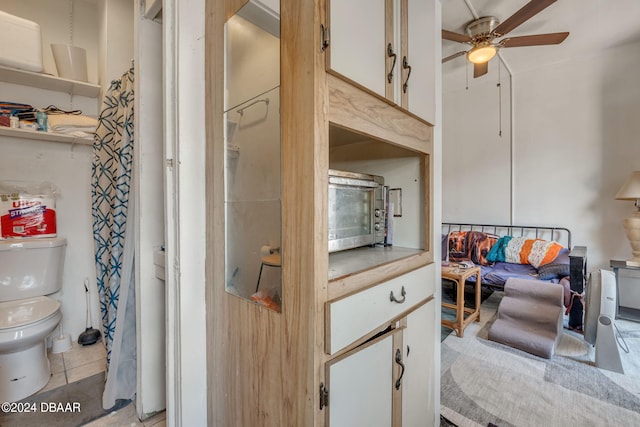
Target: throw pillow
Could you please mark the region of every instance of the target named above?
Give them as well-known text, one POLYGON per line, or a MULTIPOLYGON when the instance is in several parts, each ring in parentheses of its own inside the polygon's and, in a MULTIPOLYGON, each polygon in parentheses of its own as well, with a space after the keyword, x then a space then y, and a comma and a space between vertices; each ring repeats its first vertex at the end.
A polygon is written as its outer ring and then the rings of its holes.
POLYGON ((492 246, 489 252, 486 257, 487 261, 492 263, 499 262, 506 262, 506 258, 505 251, 507 246, 509 242, 512 238, 512 236, 504 236, 499 238, 497 242, 492 246))
POLYGON ((492 248, 496 243, 498 241, 499 237, 495 235, 483 232, 475 231, 470 231, 467 236, 467 245, 471 260, 477 265, 482 265, 487 266, 493 263, 486 258, 492 248))
POLYGON ((525 237, 513 237, 508 243, 505 252, 506 262, 520 264, 530 264, 536 268, 542 265, 550 263, 554 261, 563 247, 555 241, 547 241, 540 239, 533 239, 525 237))
POLYGON ((538 278, 541 280, 550 280, 556 278, 561 278, 570 275, 570 268, 569 264, 550 263, 538 267, 538 278))
POLYGON ((553 262, 558 256, 563 247, 563 246, 554 241, 547 241, 536 239, 532 244, 528 259, 529 263, 536 268, 553 262))
POLYGON ((453 262, 463 261, 470 260, 470 255, 468 251, 467 238, 467 231, 453 231, 449 233, 448 244, 449 260, 453 262))

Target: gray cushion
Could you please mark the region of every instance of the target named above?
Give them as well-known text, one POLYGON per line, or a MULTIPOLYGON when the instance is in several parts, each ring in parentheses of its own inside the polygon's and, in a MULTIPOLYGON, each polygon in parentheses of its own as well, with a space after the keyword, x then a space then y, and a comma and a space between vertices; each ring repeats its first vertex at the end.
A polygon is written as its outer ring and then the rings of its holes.
POLYGON ((505 285, 505 294, 499 305, 497 318, 490 328, 488 334, 489 339, 524 351, 545 358, 549 358, 553 355, 562 330, 563 320, 563 287, 556 284, 535 280, 509 278, 505 285))
POLYGON ((540 280, 548 280, 556 278, 561 278, 570 275, 570 268, 569 264, 561 264, 551 263, 549 264, 543 265, 538 268, 538 276, 540 280))

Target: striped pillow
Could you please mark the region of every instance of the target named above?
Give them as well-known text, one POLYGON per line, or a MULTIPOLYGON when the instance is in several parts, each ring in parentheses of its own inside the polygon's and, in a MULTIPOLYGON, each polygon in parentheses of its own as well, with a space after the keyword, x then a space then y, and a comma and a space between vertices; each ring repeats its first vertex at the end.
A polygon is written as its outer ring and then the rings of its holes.
POLYGON ((513 237, 508 243, 505 252, 506 262, 521 264, 530 264, 536 268, 554 261, 563 247, 558 243, 554 241, 547 241, 540 239, 533 239, 525 237, 513 237))

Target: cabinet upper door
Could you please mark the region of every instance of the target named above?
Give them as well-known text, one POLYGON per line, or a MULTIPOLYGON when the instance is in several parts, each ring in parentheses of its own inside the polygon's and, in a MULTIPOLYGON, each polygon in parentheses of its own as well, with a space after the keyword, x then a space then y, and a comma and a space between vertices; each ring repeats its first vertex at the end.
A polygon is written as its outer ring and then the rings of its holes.
POLYGON ((403 39, 403 57, 399 59, 402 70, 401 94, 403 107, 414 114, 433 124, 435 123, 435 77, 436 65, 435 48, 436 38, 435 5, 433 1, 415 0, 402 0, 402 20, 404 24, 403 39))
POLYGON ((342 426, 347 427, 359 426, 376 427, 389 427, 392 423, 392 412, 393 368, 392 364, 393 344, 393 332, 383 338, 358 348, 337 361, 329 363, 327 369, 327 379, 329 386, 329 404, 326 408, 329 412, 329 426, 334 427, 342 426))
POLYGON ((385 6, 385 0, 334 0, 329 2, 328 10, 330 34, 329 61, 328 68, 365 87, 381 96, 385 97, 386 83, 385 6))

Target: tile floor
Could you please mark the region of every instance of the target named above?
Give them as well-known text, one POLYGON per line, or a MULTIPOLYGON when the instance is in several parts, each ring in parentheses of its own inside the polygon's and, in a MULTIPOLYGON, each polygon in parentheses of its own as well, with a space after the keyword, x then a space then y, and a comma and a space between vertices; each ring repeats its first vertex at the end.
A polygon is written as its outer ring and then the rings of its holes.
POLYGON ((106 363, 106 352, 104 346, 101 341, 89 346, 82 346, 73 341, 71 350, 61 353, 55 353, 47 352, 50 362, 52 377, 48 383, 38 394, 63 386, 105 371, 106 363))
MULTIPOLYGON (((106 352, 103 344, 100 340, 98 343, 88 346, 82 346, 73 341, 71 350, 61 353, 54 353, 48 352, 52 374, 51 379, 45 387, 33 396, 27 399, 37 400, 39 395, 43 395, 48 399, 53 395, 61 394, 66 395, 65 389, 73 390, 73 393, 81 393, 86 397, 91 395, 96 397, 90 399, 99 400, 90 406, 101 407, 101 393, 94 390, 83 391, 87 386, 93 388, 99 387, 93 377, 104 372, 106 365, 106 352), (88 385, 82 386, 76 382, 81 381, 88 385), (75 383, 73 387, 68 385, 75 383)), ((141 427, 165 427, 165 413, 161 412, 143 421, 138 420, 134 403, 128 405, 85 424, 90 427, 118 427, 122 426, 141 427)), ((0 421, 0 426, 25 425, 41 425, 42 421, 51 426, 64 425, 64 418, 60 423, 50 417, 33 417, 29 418, 21 417, 3 417, 0 421)), ((98 384, 102 384, 105 376, 102 376, 98 384)))

